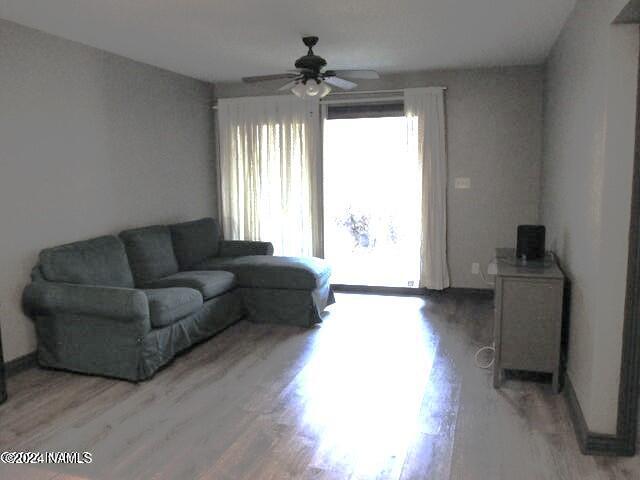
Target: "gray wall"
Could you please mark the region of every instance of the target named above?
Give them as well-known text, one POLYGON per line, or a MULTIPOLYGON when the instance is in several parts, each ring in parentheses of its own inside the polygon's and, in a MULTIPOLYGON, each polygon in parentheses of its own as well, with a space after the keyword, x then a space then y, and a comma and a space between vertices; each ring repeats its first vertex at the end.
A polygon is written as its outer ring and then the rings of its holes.
POLYGON ((579 0, 554 47, 547 66, 543 173, 542 218, 548 229, 549 244, 559 256, 572 283, 571 321, 568 372, 590 429, 602 433, 615 433, 621 351, 633 157, 638 56, 638 26, 612 26, 611 22, 625 3, 621 1, 579 0))
POLYGON ((34 351, 35 340, 32 322, 21 313, 19 299, 39 250, 45 247, 117 231, 126 227, 191 218, 216 213, 216 198, 211 136, 210 85, 0 20, 0 315, 5 361, 34 351))
MULTIPOLYGON (((449 174, 448 201, 448 251, 452 285, 456 287, 488 288, 479 276, 471 274, 471 262, 480 262, 485 269, 496 246, 515 246, 516 224, 538 222, 542 139, 543 73, 542 67, 512 67, 506 68, 421 72, 385 76, 378 81, 360 81, 359 90, 392 89, 421 86, 446 86, 449 174), (454 177, 471 177, 471 190, 454 190, 453 185, 454 177)), ((259 86, 216 83, 216 94, 218 98, 253 95, 273 95, 278 83, 259 86)))

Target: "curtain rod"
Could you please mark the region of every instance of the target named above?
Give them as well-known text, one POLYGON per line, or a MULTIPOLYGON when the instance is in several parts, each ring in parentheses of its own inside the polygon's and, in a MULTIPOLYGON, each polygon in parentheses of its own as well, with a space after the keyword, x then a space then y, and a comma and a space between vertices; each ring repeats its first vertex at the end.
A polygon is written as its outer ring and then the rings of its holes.
MULTIPOLYGON (((330 93, 328 97, 336 95, 342 96, 343 95, 355 95, 388 94, 403 94, 405 89, 382 89, 380 90, 363 90, 341 91, 335 91, 330 93)), ((436 89, 447 90, 447 87, 443 86, 430 86, 426 87, 416 87, 419 88, 429 88, 436 89)))
POLYGON ((319 103, 327 105, 336 104, 346 104, 367 103, 384 102, 397 101, 401 101, 405 98, 401 95, 397 95, 393 96, 378 97, 360 98, 354 98, 350 99, 346 98, 332 99, 331 98, 321 99, 319 103))
MULTIPOLYGON (((384 89, 380 90, 343 91, 337 92, 333 92, 324 99, 320 99, 320 103, 328 104, 345 103, 361 103, 375 101, 395 101, 403 99, 404 89, 384 89), (358 98, 350 99, 342 98, 344 99, 330 98, 339 96, 342 97, 352 95, 350 96, 361 95, 376 95, 379 94, 383 94, 386 96, 382 97, 358 98)), ((431 86, 425 88, 431 88, 436 89, 447 90, 447 87, 443 86, 431 86)), ((212 105, 213 111, 218 109, 217 105, 212 105)))

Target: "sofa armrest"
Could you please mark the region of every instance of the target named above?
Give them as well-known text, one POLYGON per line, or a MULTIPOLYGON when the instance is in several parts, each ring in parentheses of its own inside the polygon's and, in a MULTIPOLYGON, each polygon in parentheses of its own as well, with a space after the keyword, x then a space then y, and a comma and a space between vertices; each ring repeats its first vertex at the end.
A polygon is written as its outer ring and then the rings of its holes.
POLYGON ((150 318, 147 298, 143 291, 130 288, 109 287, 37 281, 30 284, 26 287, 23 296, 23 303, 28 313, 35 314, 65 314, 95 316, 129 323, 150 318))
POLYGON ((218 256, 221 257, 235 257, 255 255, 273 255, 274 249, 272 242, 233 240, 223 240, 220 244, 220 250, 218 256))

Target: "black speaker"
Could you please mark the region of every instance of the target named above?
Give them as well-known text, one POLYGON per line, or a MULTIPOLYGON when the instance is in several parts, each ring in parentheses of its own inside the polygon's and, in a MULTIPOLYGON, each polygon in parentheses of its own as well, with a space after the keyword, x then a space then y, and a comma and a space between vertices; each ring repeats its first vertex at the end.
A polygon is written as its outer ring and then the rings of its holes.
POLYGON ((545 227, 541 225, 519 225, 517 228, 517 237, 516 256, 518 259, 533 260, 544 258, 545 254, 545 227))

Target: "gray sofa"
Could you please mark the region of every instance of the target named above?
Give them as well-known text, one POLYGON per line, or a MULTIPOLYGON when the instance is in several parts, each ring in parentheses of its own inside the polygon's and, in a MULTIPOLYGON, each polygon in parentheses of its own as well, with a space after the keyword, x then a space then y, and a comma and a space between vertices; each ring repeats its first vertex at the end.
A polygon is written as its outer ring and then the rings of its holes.
POLYGON ((273 247, 269 242, 222 241, 217 223, 212 217, 173 225, 158 225, 123 231, 117 236, 105 236, 43 250, 32 273, 32 281, 24 291, 24 309, 35 321, 38 344, 38 362, 43 366, 137 381, 147 379, 182 350, 208 338, 245 316, 251 321, 311 326, 321 321, 321 311, 334 301, 330 286, 330 268, 322 259, 273 256, 273 247))

